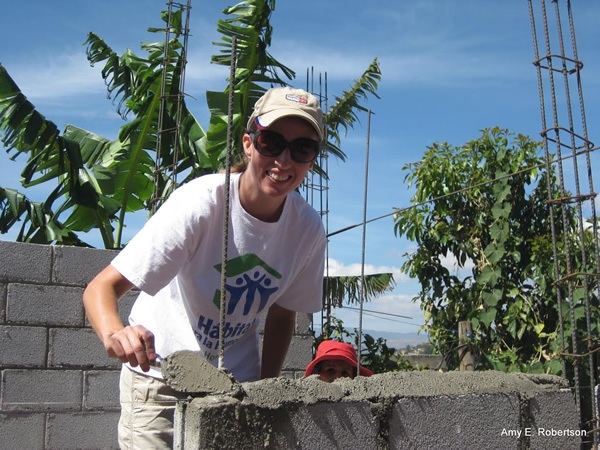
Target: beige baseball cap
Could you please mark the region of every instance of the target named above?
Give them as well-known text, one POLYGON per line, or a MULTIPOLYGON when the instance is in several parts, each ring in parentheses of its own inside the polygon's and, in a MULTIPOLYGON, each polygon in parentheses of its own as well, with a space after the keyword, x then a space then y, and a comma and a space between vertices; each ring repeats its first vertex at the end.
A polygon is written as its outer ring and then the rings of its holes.
POLYGON ((247 126, 250 130, 252 122, 256 120, 257 124, 260 128, 267 128, 278 119, 288 116, 294 116, 303 118, 311 124, 319 136, 320 140, 323 140, 323 114, 318 101, 315 96, 301 89, 297 89, 289 87, 276 87, 269 90, 255 102, 254 110, 249 119, 247 126))

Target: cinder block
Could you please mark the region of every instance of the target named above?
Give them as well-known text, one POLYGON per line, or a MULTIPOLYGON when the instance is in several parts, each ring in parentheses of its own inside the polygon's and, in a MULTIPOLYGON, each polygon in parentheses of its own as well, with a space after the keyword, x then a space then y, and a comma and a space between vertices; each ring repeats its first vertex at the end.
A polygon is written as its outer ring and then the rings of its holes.
POLYGON ((117 360, 109 358, 102 344, 93 330, 85 328, 55 328, 50 330, 49 335, 49 354, 48 363, 49 367, 104 368, 120 368, 121 363, 117 360))
MULTIPOLYGON (((118 308, 120 319, 126 326, 129 322, 129 315, 134 304, 140 292, 139 290, 135 289, 128 292, 119 300, 118 304, 118 308)), ((86 315, 85 320, 85 326, 89 327, 91 326, 86 315)), ((85 308, 84 313, 85 315, 85 308)))
MULTIPOLYGON (((312 338, 312 334, 309 329, 312 323, 312 314, 304 313, 297 313, 296 318, 295 328, 294 335, 310 335, 312 338)), ((266 312, 260 315, 258 327, 259 333, 263 334, 267 314, 266 312)))
POLYGON ((42 245, 19 243, 14 242, 0 241, 0 255, 4 255, 0 260, 0 280, 18 282, 28 282, 47 283, 50 281, 51 269, 51 261, 52 247, 48 245, 42 245))
POLYGON ((304 370, 311 360, 312 358, 312 349, 313 341, 312 336, 294 336, 288 350, 284 364, 285 370, 304 370))
POLYGON ((51 411, 80 410, 82 402, 82 371, 34 370, 7 369, 3 371, 2 384, 2 411, 51 411))
POLYGON ((6 319, 6 314, 7 292, 7 285, 3 283, 0 283, 0 324, 1 324, 5 323, 6 319))
POLYGON ((84 408, 89 409, 99 409, 108 410, 113 409, 120 410, 119 391, 119 384, 120 370, 111 371, 92 371, 84 374, 84 394, 83 396, 84 408))
POLYGON ((11 414, 0 414, 0 448, 5 449, 40 449, 45 448, 44 436, 45 436, 45 413, 33 414, 21 414, 13 413, 11 414))
MULTIPOLYGON (((525 424, 524 437, 524 443, 526 448, 539 449, 559 448, 564 450, 571 449, 580 449, 582 440, 586 438, 586 433, 579 425, 579 416, 573 393, 569 390, 536 393, 528 402, 528 413, 529 423, 525 424)), ((588 440, 592 442, 591 435, 588 440)))
POLYGON ((276 420, 274 428, 274 448, 299 448, 322 449, 332 448, 351 449, 368 449, 377 448, 379 429, 379 423, 373 416, 371 412, 371 404, 366 401, 361 402, 323 402, 298 408, 292 405, 277 413, 282 415, 281 420, 276 420))
POLYGON ((84 413, 74 413, 48 414, 47 435, 47 447, 54 449, 118 449, 117 428, 120 413, 113 411, 104 411, 106 412, 84 413))
POLYGON ((482 448, 491 449, 519 449, 519 438, 515 435, 520 428, 520 407, 518 394, 496 394, 494 395, 468 395, 457 397, 427 397, 401 398, 394 406, 389 422, 389 445, 391 449, 416 448, 451 448, 474 449, 482 448))
POLYGON ((266 312, 262 312, 264 313, 260 315, 259 320, 258 326, 258 330, 261 335, 264 333, 264 329, 266 320, 266 316, 267 316, 266 312))
POLYGON ((291 370, 291 371, 286 370, 282 370, 279 376, 286 379, 295 380, 296 378, 295 371, 291 370))
MULTIPOLYGON (((310 405, 300 404, 287 404, 276 409, 262 408, 229 398, 206 397, 202 399, 194 399, 184 410, 185 417, 183 433, 176 440, 183 443, 183 448, 274 448, 278 449, 307 448, 315 449, 342 448, 376 448, 379 425, 370 412, 371 406, 369 402, 324 402, 310 405)), ((180 418, 182 411, 178 409, 177 413, 180 418)))
POLYGON ((117 250, 106 250, 65 246, 54 246, 54 251, 53 255, 54 259, 52 278, 54 283, 70 285, 85 286, 103 269, 104 269, 117 254, 117 250))
POLYGON ((304 334, 312 336, 310 329, 312 324, 312 320, 313 314, 307 313, 297 313, 296 320, 296 329, 295 334, 305 335, 304 334))
POLYGON ((77 287, 55 286, 24 284, 9 284, 7 299, 7 322, 18 324, 41 325, 84 326, 84 313, 82 299, 83 288, 77 287))
POLYGON ((130 291, 121 298, 118 303, 119 317, 120 315, 121 320, 124 324, 128 324, 129 322, 128 318, 134 303, 140 293, 138 289, 130 291))
POLYGON ((0 327, 0 366, 5 367, 45 367, 46 363, 47 347, 47 328, 39 327, 14 326, 4 325, 0 327))

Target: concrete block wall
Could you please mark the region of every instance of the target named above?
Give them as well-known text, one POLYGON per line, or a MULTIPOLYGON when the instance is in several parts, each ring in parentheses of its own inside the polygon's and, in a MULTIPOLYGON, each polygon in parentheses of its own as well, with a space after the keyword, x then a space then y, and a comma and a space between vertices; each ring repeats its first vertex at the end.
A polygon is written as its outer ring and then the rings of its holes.
MULTIPOLYGON (((59 246, 50 246, 0 241, 0 449, 77 448, 117 448, 116 428, 120 411, 118 396, 119 362, 108 358, 100 342, 86 320, 81 298, 86 284, 115 257, 115 251, 59 246)), ((291 378, 300 377, 311 358, 312 337, 309 333, 310 315, 298 315, 297 333, 293 340, 285 363, 284 376, 291 378)), ((124 322, 137 295, 132 291, 120 301, 120 313, 124 322)))
POLYGON ((376 449, 580 449, 583 438, 574 397, 565 380, 551 376, 529 376, 496 372, 442 372, 421 371, 377 374, 369 378, 341 379, 331 384, 321 382, 314 376, 300 380, 275 379, 242 384, 240 391, 182 400, 177 409, 176 449, 342 449, 351 448, 376 449))

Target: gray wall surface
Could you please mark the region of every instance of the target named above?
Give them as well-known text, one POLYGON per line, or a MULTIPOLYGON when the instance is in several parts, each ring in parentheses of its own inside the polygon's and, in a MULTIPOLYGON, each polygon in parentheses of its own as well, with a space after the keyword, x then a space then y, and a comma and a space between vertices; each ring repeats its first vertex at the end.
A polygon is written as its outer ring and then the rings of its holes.
MULTIPOLYGON (((185 413, 185 426, 178 429, 178 442, 182 448, 309 448, 313 450, 328 448, 533 448, 556 449, 579 448, 580 437, 540 435, 540 429, 551 433, 578 432, 578 416, 571 392, 555 378, 480 372, 399 372, 327 384, 313 378, 299 379, 311 357, 312 340, 308 330, 310 317, 302 314, 285 365, 285 378, 243 384, 242 394, 194 398, 188 403, 179 405, 178 424, 185 413)), ((119 363, 109 358, 85 318, 81 297, 84 287, 115 255, 113 251, 57 246, 34 245, 0 241, 0 449, 77 448, 117 448, 116 429, 119 413, 118 390, 119 363)), ((136 295, 131 292, 121 302, 121 316, 126 317, 136 295)))
MULTIPOLYGON (((86 284, 115 257, 115 251, 59 246, 37 245, 0 241, 0 449, 83 448, 117 448, 116 427, 120 411, 118 396, 119 362, 108 358, 101 343, 86 320, 82 302, 82 294, 86 284)), ((297 333, 292 342, 284 370, 284 375, 292 378, 301 376, 311 357, 312 336, 308 333, 310 315, 298 315, 297 333)), ((120 301, 120 312, 124 322, 137 295, 132 291, 120 301)))
POLYGON ((450 372, 419 371, 386 373, 354 379, 340 379, 332 383, 321 382, 314 376, 299 380, 272 379, 242 384, 231 392, 180 401, 176 415, 176 448, 185 449, 396 449, 579 449, 582 441, 578 413, 573 396, 565 380, 552 376, 530 376, 497 372, 450 372))

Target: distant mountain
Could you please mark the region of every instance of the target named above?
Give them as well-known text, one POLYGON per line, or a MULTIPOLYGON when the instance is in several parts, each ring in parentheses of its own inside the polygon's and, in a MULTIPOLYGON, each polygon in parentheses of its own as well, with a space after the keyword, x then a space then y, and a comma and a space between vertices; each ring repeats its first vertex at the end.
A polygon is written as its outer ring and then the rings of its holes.
MULTIPOLYGON (((426 333, 408 332, 392 332, 377 330, 364 329, 362 334, 368 334, 376 339, 381 338, 385 339, 388 346, 396 349, 400 349, 409 345, 413 346, 428 342, 428 337, 426 333)), ((316 326, 315 329, 316 336, 321 335, 320 327, 316 326)))
POLYGON ((368 334, 376 339, 381 337, 386 340, 386 344, 390 347, 398 349, 406 347, 408 345, 412 346, 428 342, 428 338, 427 334, 423 332, 418 334, 409 332, 403 333, 382 331, 378 330, 363 330, 363 334, 368 334))

